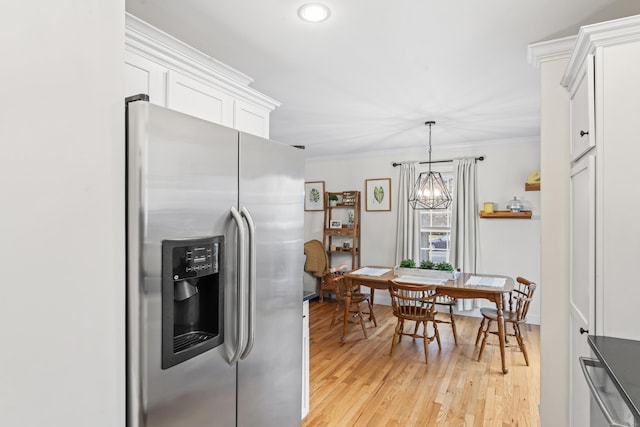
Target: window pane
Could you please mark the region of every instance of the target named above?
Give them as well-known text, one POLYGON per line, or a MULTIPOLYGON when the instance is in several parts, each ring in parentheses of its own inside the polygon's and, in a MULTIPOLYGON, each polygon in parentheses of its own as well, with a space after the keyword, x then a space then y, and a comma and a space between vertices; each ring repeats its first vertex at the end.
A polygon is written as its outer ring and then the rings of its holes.
POLYGON ((435 263, 446 262, 448 262, 449 255, 449 251, 444 251, 433 250, 430 254, 430 260, 435 263))
POLYGON ((432 213, 432 222, 431 226, 436 227, 450 227, 450 215, 448 210, 444 211, 436 212, 432 213))
POLYGON ((430 248, 434 249, 445 250, 449 249, 449 233, 435 232, 431 232, 429 242, 430 244, 430 248))
POLYGON ((426 228, 431 226, 431 212, 429 211, 421 211, 420 214, 420 227, 422 228, 426 228))
MULTIPOLYGON (((444 262, 449 262, 450 254, 450 246, 451 206, 447 209, 424 210, 419 212, 420 232, 420 261, 429 260, 435 263, 444 262)), ((443 174, 443 177, 453 196, 453 176, 449 174, 443 174)))

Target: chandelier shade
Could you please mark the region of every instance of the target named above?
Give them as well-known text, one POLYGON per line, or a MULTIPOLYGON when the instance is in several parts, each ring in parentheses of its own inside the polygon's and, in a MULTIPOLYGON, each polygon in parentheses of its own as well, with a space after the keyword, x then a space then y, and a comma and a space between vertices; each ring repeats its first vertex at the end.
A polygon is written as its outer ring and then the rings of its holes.
POLYGON ((431 209, 447 209, 451 203, 451 195, 444 180, 439 172, 428 171, 420 174, 409 200, 410 205, 414 209, 422 210, 431 209))
POLYGON ((451 195, 444 180, 439 172, 433 172, 431 169, 431 128, 435 121, 428 121, 424 123, 429 127, 429 167, 428 172, 421 172, 409 198, 409 202, 412 208, 417 210, 438 209, 446 209, 450 206, 452 199, 451 195))

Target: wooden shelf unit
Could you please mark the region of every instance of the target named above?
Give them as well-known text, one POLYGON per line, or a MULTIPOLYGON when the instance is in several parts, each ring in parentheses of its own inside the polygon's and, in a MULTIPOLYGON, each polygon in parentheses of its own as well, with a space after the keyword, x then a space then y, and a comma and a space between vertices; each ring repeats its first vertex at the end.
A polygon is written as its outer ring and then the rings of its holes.
POLYGON ((530 219, 532 216, 532 211, 527 210, 518 212, 512 212, 508 210, 497 210, 491 213, 485 213, 483 209, 479 213, 480 218, 501 218, 524 219, 530 219))
POLYGON ((361 195, 359 191, 346 191, 342 192, 325 192, 324 197, 324 214, 323 243, 329 259, 330 266, 335 266, 332 264, 348 264, 348 262, 338 262, 343 260, 337 257, 343 258, 347 261, 350 256, 352 270, 356 269, 360 267, 360 231, 361 209, 361 195), (339 197, 341 202, 333 206, 330 205, 329 198, 332 194, 339 197), (330 228, 331 220, 340 220, 342 224, 341 228, 330 228), (350 228, 348 224, 349 210, 353 210, 353 224, 350 228), (344 242, 350 242, 350 249, 344 249, 343 245, 344 242), (330 249, 333 244, 335 249, 330 249))
POLYGON ((539 182, 537 183, 525 183, 525 191, 540 191, 540 184, 539 182))

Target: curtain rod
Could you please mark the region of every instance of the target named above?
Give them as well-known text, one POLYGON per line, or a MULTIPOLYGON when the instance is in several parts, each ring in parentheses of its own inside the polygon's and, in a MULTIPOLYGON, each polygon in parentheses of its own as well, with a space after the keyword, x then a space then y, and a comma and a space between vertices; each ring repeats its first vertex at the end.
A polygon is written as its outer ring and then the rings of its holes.
MULTIPOLYGON (((428 162, 430 161, 424 161, 418 163, 420 164, 425 164, 442 163, 446 163, 453 162, 453 160, 436 160, 438 161, 434 161, 428 162)), ((473 160, 478 161, 483 161, 485 158, 485 156, 479 156, 481 157, 477 157, 473 160)), ((402 163, 394 162, 392 164, 393 168, 394 167, 402 165, 402 163)))

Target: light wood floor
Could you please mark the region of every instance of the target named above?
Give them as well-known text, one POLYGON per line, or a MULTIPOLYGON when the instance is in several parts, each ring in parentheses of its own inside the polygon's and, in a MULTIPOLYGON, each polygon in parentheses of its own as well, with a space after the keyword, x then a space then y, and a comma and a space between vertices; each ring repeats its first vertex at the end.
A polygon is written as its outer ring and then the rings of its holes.
POLYGON ((539 326, 527 325, 523 329, 531 366, 526 366, 522 354, 515 345, 515 339, 511 339, 506 351, 508 374, 501 374, 500 354, 496 336, 492 335, 480 362, 476 361, 478 349, 474 344, 480 318, 456 316, 459 346, 455 346, 449 324, 439 324, 442 346, 440 352, 435 341, 429 345, 429 364, 425 365, 422 341, 404 337, 390 357, 389 353, 396 320, 388 306, 377 305, 373 308, 379 325, 375 328, 372 322, 366 322, 368 339, 364 339, 360 325, 350 323, 345 344, 340 344, 341 324, 329 330, 330 320, 336 305, 335 301, 325 299, 324 304, 314 300, 310 302, 310 412, 303 421, 303 427, 334 426, 539 426, 539 326))

